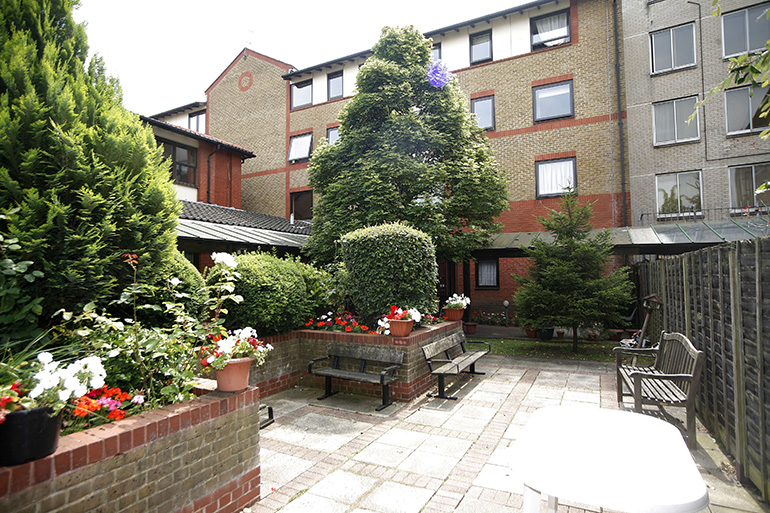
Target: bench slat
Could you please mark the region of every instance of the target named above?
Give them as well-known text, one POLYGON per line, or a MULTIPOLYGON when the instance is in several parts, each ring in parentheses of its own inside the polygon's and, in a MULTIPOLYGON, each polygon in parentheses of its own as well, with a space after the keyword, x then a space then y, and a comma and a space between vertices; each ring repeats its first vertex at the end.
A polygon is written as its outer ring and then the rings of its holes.
MULTIPOLYGON (((380 374, 371 374, 363 373, 341 369, 335 369, 327 367, 321 367, 323 368, 314 369, 312 373, 322 376, 329 376, 342 379, 360 381, 377 384, 380 384, 380 374)), ((387 384, 396 380, 396 376, 390 377, 386 375, 385 378, 387 384)))

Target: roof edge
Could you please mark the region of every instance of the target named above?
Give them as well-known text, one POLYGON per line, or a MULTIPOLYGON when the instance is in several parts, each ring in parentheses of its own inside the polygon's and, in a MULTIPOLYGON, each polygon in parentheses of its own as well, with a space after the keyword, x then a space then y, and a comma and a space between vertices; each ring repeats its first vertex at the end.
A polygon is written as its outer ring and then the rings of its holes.
POLYGON ((202 141, 221 145, 230 150, 235 151, 243 155, 245 159, 257 157, 254 153, 247 149, 206 134, 182 127, 156 119, 139 115, 141 121, 157 127, 166 130, 202 141))
POLYGON ((236 64, 240 59, 248 55, 283 69, 287 72, 294 67, 292 65, 259 53, 248 48, 244 48, 219 75, 205 91, 205 94, 208 95, 212 88, 216 86, 223 78, 236 64))

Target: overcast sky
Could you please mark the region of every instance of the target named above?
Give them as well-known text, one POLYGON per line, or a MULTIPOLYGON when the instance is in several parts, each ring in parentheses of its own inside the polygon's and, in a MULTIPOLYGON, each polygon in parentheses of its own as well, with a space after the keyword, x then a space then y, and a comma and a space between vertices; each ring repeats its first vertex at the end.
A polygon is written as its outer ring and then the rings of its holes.
POLYGON ((205 91, 240 52, 245 47, 292 65, 300 69, 371 48, 377 40, 382 27, 413 25, 423 33, 529 2, 520 0, 488 0, 481 2, 452 0, 441 2, 422 0, 384 0, 380 1, 348 0, 325 1, 287 0, 81 0, 81 6, 73 12, 76 22, 85 22, 90 49, 104 58, 108 73, 119 79, 124 93, 124 106, 137 113, 150 116, 195 101, 205 101, 205 91))

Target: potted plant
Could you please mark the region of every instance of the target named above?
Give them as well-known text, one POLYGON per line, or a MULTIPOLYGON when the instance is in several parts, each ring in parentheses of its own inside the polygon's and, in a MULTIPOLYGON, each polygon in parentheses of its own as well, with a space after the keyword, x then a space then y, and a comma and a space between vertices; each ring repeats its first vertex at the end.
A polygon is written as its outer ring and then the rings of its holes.
POLYGON ((455 293, 447 301, 444 307, 444 310, 447 320, 452 321, 460 320, 466 307, 470 304, 471 299, 462 294, 459 295, 455 293))
POLYGON ((411 331, 415 322, 419 323, 422 317, 421 313, 416 309, 400 309, 396 305, 392 305, 389 314, 383 316, 378 321, 378 327, 377 332, 381 334, 390 335, 397 337, 406 337, 411 331))
POLYGON ((0 466, 16 465, 44 457, 54 452, 58 445, 63 409, 71 399, 85 395, 90 388, 104 387, 106 374, 100 357, 92 356, 77 360, 65 365, 54 360, 50 352, 40 352, 34 360, 25 361, 15 366, 0 362, 3 379, 11 381, 0 385, 0 466))
POLYGON ((248 387, 251 364, 256 361, 258 366, 263 364, 268 351, 273 349, 272 345, 264 343, 257 339, 257 333, 253 328, 249 327, 229 333, 219 325, 217 333, 209 335, 209 340, 215 344, 203 346, 199 353, 199 363, 205 367, 211 367, 216 370, 217 390, 225 392, 239 392, 244 390, 248 387))

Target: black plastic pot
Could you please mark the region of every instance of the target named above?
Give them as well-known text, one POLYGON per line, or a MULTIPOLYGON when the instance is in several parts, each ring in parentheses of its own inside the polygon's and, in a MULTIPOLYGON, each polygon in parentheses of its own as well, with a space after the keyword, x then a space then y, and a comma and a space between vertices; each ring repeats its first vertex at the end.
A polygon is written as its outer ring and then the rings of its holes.
POLYGON ((553 326, 548 328, 542 328, 540 331, 540 340, 544 341, 551 340, 554 334, 554 330, 553 326))
POLYGON ((50 455, 57 449, 62 419, 62 412, 55 416, 51 416, 53 409, 46 407, 27 410, 21 410, 12 412, 6 415, 5 421, 0 426, 0 466, 18 465, 50 455))

